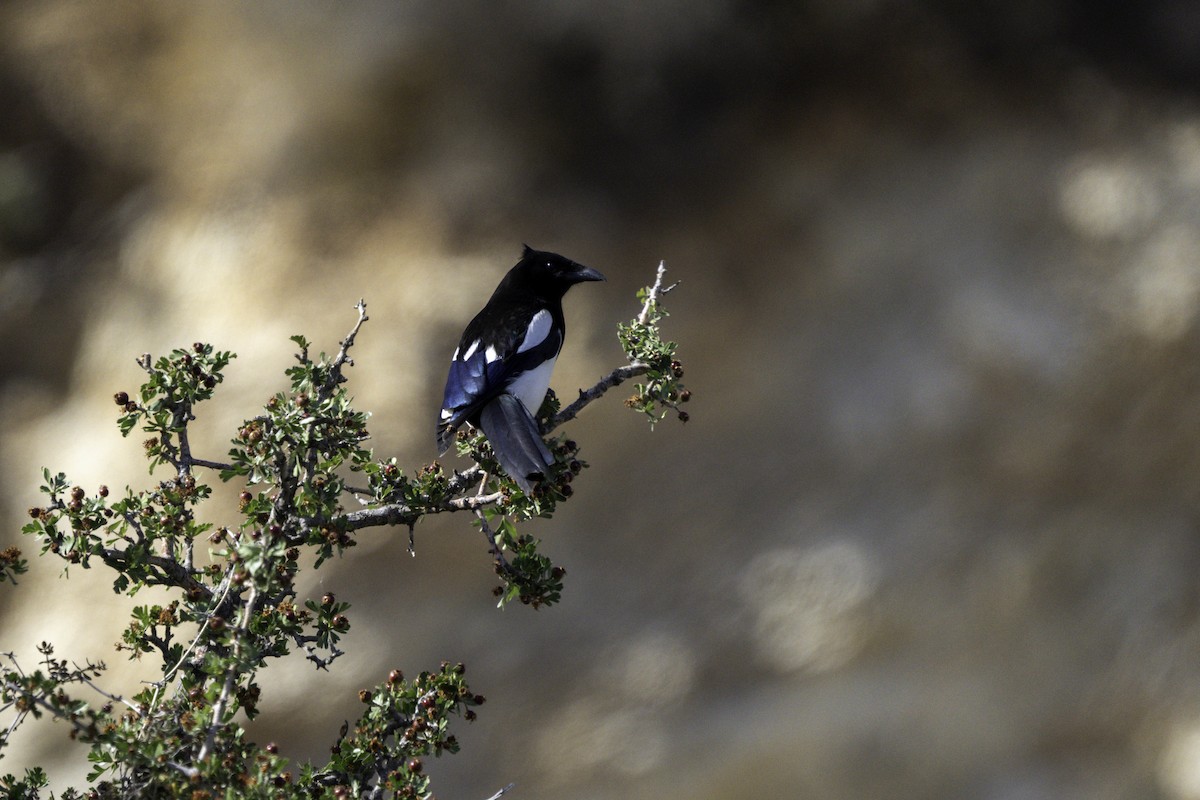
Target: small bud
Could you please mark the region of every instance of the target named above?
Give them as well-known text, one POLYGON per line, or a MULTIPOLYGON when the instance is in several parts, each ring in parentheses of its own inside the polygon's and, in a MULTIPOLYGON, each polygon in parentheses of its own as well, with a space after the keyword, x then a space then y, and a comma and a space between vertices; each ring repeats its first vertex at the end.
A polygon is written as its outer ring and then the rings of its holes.
POLYGON ((486 698, 480 694, 476 694, 473 698, 474 703, 478 705, 482 705, 486 702, 486 698))
POLYGON ((333 617, 332 624, 336 630, 341 631, 348 629, 349 625, 349 620, 344 615, 338 614, 333 617))
POLYGON ((324 594, 321 601, 323 606, 327 608, 331 607, 336 603, 336 599, 333 593, 329 592, 324 594))
POLYGON ((98 493, 100 497, 107 497, 109 494, 109 490, 107 486, 101 485, 98 489, 98 493))
POLYGON ((566 575, 566 571, 563 567, 559 566, 554 566, 551 571, 551 576, 554 580, 559 581, 566 575))
POLYGON ((474 721, 477 717, 476 713, 472 709, 467 709, 463 715, 464 719, 469 722, 474 721))
POLYGON ((124 406, 124 410, 129 413, 135 412, 137 409, 137 404, 132 401, 128 401, 124 406))
POLYGON ((82 500, 85 494, 84 490, 80 486, 76 486, 71 489, 70 494, 73 500, 82 500))
POLYGON ((681 422, 685 423, 689 421, 690 417, 688 413, 683 411, 678 412, 678 417, 681 422))
POLYGON ((565 498, 570 498, 573 494, 573 487, 568 484, 560 487, 559 491, 563 496, 565 498))
POLYGON ((120 390, 119 392, 115 393, 113 397, 115 404, 119 406, 126 406, 130 400, 128 393, 120 390))
POLYGON ((679 398, 680 402, 689 402, 691 395, 691 390, 685 389, 680 392, 679 398))
POLYGON ((407 767, 410 772, 420 774, 423 769, 423 765, 420 759, 416 758, 412 758, 408 763, 407 767))
POLYGON ((360 690, 358 694, 359 701, 365 704, 370 703, 372 699, 372 693, 366 690, 360 690))
POLYGON ((274 755, 278 753, 279 749, 278 745, 274 742, 271 742, 266 745, 265 749, 267 753, 274 755))
POLYGON ((42 509, 38 507, 30 507, 27 512, 30 517, 35 519, 41 516, 42 512, 42 509))
POLYGON ((404 679, 403 673, 398 669, 394 669, 389 672, 388 679, 388 683, 394 685, 403 681, 404 679))

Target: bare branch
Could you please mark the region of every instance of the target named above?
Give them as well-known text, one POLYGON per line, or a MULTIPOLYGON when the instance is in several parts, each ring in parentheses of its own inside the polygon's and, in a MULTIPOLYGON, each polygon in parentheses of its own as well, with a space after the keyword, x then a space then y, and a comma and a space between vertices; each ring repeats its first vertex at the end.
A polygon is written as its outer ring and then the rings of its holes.
POLYGON ((647 373, 649 366, 639 362, 635 362, 614 370, 600 379, 597 383, 587 390, 580 390, 578 398, 547 422, 542 430, 543 434, 549 433, 574 418, 589 404, 603 395, 610 389, 629 379, 647 373))
POLYGON ((486 800, 498 800, 509 791, 515 787, 516 783, 511 783, 498 791, 486 800))
POLYGON ((662 282, 666 270, 665 261, 660 261, 656 274, 655 282, 651 287, 638 318, 638 322, 643 325, 647 324, 650 315, 660 296, 665 295, 678 286, 679 281, 664 287, 662 282))
POLYGON ((361 298, 355 306, 359 316, 351 331, 341 342, 339 351, 332 362, 330 376, 332 384, 326 387, 326 392, 338 384, 344 381, 342 370, 343 365, 354 365, 348 354, 361 327, 369 318, 366 314, 366 302, 361 298))
POLYGON ((140 708, 122 697, 118 695, 111 694, 98 686, 95 682, 85 676, 76 663, 75 667, 80 676, 82 681, 95 691, 112 702, 120 703, 128 708, 133 712, 135 716, 141 716, 141 712, 140 708))
MULTIPOLYGON (((481 479, 474 499, 476 503, 473 510, 479 521, 481 529, 488 541, 490 551, 497 565, 507 572, 511 568, 493 532, 483 511, 485 505, 483 493, 489 476, 485 473, 481 479)), ((473 498, 461 498, 466 502, 473 498)), ((500 493, 496 493, 497 500, 500 493)))
POLYGON ((198 466, 210 469, 223 471, 232 470, 234 465, 225 463, 196 458, 190 458, 190 463, 194 466, 198 466))

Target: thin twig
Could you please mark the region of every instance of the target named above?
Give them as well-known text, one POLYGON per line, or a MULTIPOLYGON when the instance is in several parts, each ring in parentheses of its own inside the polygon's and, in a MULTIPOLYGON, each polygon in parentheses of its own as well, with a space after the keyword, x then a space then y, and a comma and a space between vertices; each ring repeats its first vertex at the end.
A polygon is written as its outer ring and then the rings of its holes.
POLYGON ((255 612, 258 598, 257 587, 251 586, 250 593, 245 606, 235 635, 231 665, 226 674, 222 690, 213 707, 213 715, 209 725, 205 741, 197 757, 197 762, 203 762, 214 746, 217 733, 222 724, 222 719, 231 694, 237 673, 241 665, 242 648, 251 619, 255 612))
POLYGON ((170 681, 174 675, 189 657, 206 632, 212 619, 216 616, 218 611, 224 603, 232 583, 231 577, 233 571, 231 567, 226 572, 219 588, 219 596, 212 607, 212 611, 204 615, 204 621, 191 642, 176 662, 160 681, 154 682, 155 691, 150 703, 147 715, 146 724, 148 724, 156 709, 161 691, 170 681))
POLYGON ((122 697, 118 695, 114 695, 101 688, 94 682, 83 674, 76 663, 75 668, 80 675, 80 679, 87 685, 95 691, 109 700, 116 703, 120 703, 126 706, 133 712, 135 716, 141 716, 141 712, 140 708, 122 697))
MULTIPOLYGON (((40 706, 56 718, 66 720, 77 731, 81 733, 87 733, 93 730, 93 727, 79 721, 78 716, 64 710, 45 700, 43 696, 29 692, 18 684, 5 682, 3 685, 6 690, 20 695, 30 702, 40 706)), ((5 738, 12 732, 13 728, 11 727, 5 738)))
MULTIPOLYGON (((485 503, 479 502, 473 510, 480 523, 481 529, 489 543, 491 553, 496 563, 506 572, 510 571, 510 566, 487 520, 486 515, 483 510, 485 503)), ((476 501, 484 497, 483 493, 487 483, 488 475, 484 473, 475 496, 476 501)))
POLYGON ((589 404, 603 395, 610 389, 619 385, 629 379, 648 372, 649 366, 640 362, 635 362, 618 368, 601 378, 598 382, 588 389, 580 390, 578 398, 548 421, 542 430, 543 434, 549 433, 574 418, 589 404))
POLYGON ((351 331, 341 342, 339 351, 331 364, 331 386, 323 387, 323 391, 330 390, 344 380, 341 370, 343 365, 350 364, 352 367, 354 363, 348 354, 361 327, 369 318, 366 314, 366 302, 361 298, 355 306, 359 316, 351 331))
POLYGON ((639 324, 646 325, 653 308, 657 305, 659 297, 668 293, 679 285, 679 281, 664 287, 662 282, 666 270, 665 261, 660 261, 656 274, 655 282, 651 287, 637 320, 639 324))
POLYGON ((515 787, 516 783, 511 783, 498 791, 486 800, 497 800, 515 787))
POLYGON ((457 498, 447 502, 447 506, 452 510, 476 510, 499 501, 502 497, 503 493, 499 491, 484 495, 482 491, 474 496, 457 498))
POLYGON ((191 458, 190 463, 194 466, 204 467, 210 469, 224 471, 231 470, 234 468, 232 464, 196 458, 191 458))

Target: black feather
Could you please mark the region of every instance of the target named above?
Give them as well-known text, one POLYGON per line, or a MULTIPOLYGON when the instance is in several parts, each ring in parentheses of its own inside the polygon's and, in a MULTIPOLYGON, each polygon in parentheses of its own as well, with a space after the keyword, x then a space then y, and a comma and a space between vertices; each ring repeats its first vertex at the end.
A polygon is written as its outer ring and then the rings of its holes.
POLYGON ((491 400, 480 412, 479 425, 490 443, 498 461, 508 475, 528 494, 532 492, 533 483, 543 477, 547 467, 554 463, 553 458, 543 441, 536 423, 522 402, 512 395, 503 393, 491 400))

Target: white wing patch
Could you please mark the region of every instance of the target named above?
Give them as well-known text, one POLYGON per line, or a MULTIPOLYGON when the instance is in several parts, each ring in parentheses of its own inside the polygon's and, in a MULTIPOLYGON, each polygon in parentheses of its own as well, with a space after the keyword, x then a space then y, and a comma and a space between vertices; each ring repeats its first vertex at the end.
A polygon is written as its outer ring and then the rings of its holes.
POLYGON ((490 363, 495 361, 500 357, 494 346, 489 345, 485 352, 485 360, 490 363))
POLYGON ((551 329, 552 323, 552 314, 547 310, 543 309, 535 314, 531 319, 523 340, 517 350, 518 353, 524 352, 533 348, 545 341, 551 329))
MULTIPOLYGON (((461 360, 465 361, 469 360, 476 351, 481 343, 480 340, 475 340, 468 348, 466 352, 462 355, 461 360)), ((457 351, 454 359, 458 359, 457 351)))

